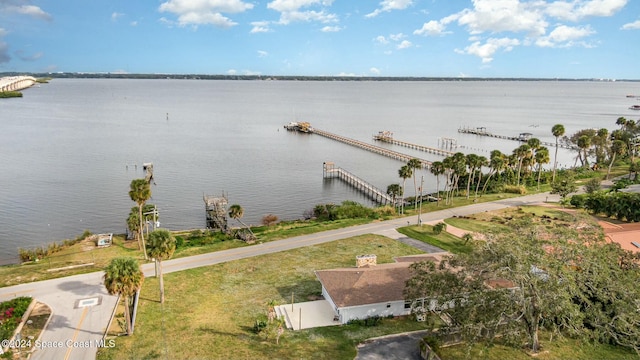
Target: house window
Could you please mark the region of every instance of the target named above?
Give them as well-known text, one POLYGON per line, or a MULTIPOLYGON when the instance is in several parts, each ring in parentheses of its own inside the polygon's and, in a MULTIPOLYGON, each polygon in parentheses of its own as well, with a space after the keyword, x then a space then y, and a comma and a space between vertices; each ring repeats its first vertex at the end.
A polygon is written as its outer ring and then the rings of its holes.
POLYGON ((412 301, 405 301, 404 305, 404 309, 411 309, 412 305, 412 301))
POLYGON ((386 307, 389 308, 391 307, 391 304, 389 303, 387 303, 386 307))

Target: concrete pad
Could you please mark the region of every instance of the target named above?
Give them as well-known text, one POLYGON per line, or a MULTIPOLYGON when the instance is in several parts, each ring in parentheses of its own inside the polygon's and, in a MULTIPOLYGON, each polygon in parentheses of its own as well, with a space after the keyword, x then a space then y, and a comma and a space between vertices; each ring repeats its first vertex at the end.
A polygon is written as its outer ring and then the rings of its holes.
POLYGON ((340 325, 340 321, 334 321, 334 318, 337 314, 327 300, 319 300, 307 302, 297 303, 285 305, 278 305, 276 311, 278 313, 283 314, 287 323, 287 327, 296 330, 328 326, 340 325))

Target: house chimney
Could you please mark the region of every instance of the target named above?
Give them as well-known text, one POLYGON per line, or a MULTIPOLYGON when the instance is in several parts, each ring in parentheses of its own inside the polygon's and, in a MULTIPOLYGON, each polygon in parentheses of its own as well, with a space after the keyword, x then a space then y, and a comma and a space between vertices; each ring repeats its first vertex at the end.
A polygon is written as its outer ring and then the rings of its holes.
POLYGON ((356 267, 359 268, 367 266, 375 266, 377 263, 377 256, 373 254, 369 254, 371 255, 360 255, 356 256, 356 267))

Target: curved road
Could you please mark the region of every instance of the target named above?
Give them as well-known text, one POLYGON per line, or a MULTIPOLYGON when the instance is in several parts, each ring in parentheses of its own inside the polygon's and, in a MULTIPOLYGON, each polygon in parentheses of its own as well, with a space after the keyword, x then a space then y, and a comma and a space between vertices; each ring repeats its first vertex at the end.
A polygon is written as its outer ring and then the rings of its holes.
MULTIPOLYGON (((103 271, 85 274, 0 288, 0 302, 18 296, 30 296, 50 306, 53 311, 52 318, 42 335, 39 350, 33 354, 32 359, 95 359, 98 342, 102 337, 116 304, 116 298, 107 293, 102 282, 103 271)), ((364 234, 379 233, 418 222, 418 216, 402 218, 306 235, 245 247, 165 261, 163 263, 163 273, 173 272, 282 251, 319 244, 364 234)), ((422 214, 421 218, 422 222, 436 221, 454 216, 463 216, 515 206, 551 201, 555 202, 559 201, 559 196, 542 193, 527 196, 465 206, 422 214)), ((142 265, 142 269, 146 276, 154 276, 154 263, 142 265)))

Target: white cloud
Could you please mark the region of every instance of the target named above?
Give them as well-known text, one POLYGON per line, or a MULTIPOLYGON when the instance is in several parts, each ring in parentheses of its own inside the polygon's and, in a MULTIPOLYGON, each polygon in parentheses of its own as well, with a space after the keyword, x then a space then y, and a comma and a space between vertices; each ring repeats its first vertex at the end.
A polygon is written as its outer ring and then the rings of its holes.
POLYGON ((333 0, 274 0, 267 4, 267 8, 275 10, 279 12, 284 12, 297 11, 302 8, 316 5, 329 6, 332 4, 333 0))
POLYGON ((399 44, 397 45, 397 49, 406 49, 412 47, 413 45, 410 41, 406 40, 404 40, 399 44))
POLYGON ((397 33, 399 34, 391 34, 390 33, 389 38, 394 41, 399 41, 407 36, 402 33, 397 33))
POLYGON ((631 30, 640 29, 640 20, 636 20, 635 22, 631 23, 624 24, 621 28, 621 29, 626 30, 631 30))
POLYGON ((501 32, 523 32, 532 35, 543 35, 548 24, 539 6, 540 2, 536 1, 526 3, 522 3, 518 0, 474 0, 474 10, 465 9, 458 14, 458 25, 467 26, 471 34, 478 34, 486 32, 498 33, 501 32))
MULTIPOLYGON (((52 19, 51 15, 43 10, 38 6, 26 4, 22 5, 15 5, 10 3, 10 1, 0 1, 0 12, 16 13, 29 16, 43 20, 49 21, 52 19)), ((27 3, 31 1, 20 1, 18 2, 27 3)))
POLYGON ((346 77, 353 77, 358 76, 358 75, 354 73, 350 73, 341 72, 335 76, 346 77))
POLYGON ((263 58, 268 56, 268 52, 261 50, 256 51, 258 52, 258 57, 263 58))
POLYGON ((267 3, 267 8, 280 12, 280 20, 277 22, 282 25, 287 25, 293 22, 309 22, 314 21, 324 23, 334 23, 338 22, 338 18, 336 14, 326 12, 324 8, 331 5, 334 0, 275 0, 267 3), (301 9, 311 7, 321 8, 318 10, 302 10, 301 9))
POLYGON ((578 0, 574 1, 556 1, 548 4, 545 10, 545 13, 552 17, 563 20, 576 21, 589 17, 608 17, 613 15, 624 7, 628 2, 628 0, 578 0))
POLYGON ((117 20, 125 15, 126 14, 122 13, 114 12, 111 15, 111 21, 119 21, 117 20))
POLYGON ((283 12, 280 17, 279 24, 287 25, 293 22, 308 22, 315 21, 323 23, 332 23, 337 22, 337 16, 334 14, 327 13, 323 10, 324 11, 314 11, 311 10, 307 11, 297 11, 283 12))
POLYGON ((379 69, 375 67, 371 67, 369 71, 369 72, 373 74, 378 75, 381 73, 380 69, 379 69))
POLYGON ((228 75, 235 75, 237 74, 237 70, 233 69, 229 69, 227 72, 228 75))
POLYGON ((373 40, 376 42, 380 44, 387 44, 390 42, 384 37, 386 36, 379 35, 373 40))
POLYGON ((576 45, 575 41, 596 33, 589 26, 577 27, 572 27, 561 25, 555 28, 548 36, 544 36, 537 39, 536 45, 542 47, 567 47, 576 45))
POLYGON ((422 29, 418 29, 413 32, 414 35, 432 36, 436 36, 443 35, 449 32, 444 31, 446 28, 444 23, 437 21, 432 20, 423 24, 422 29))
POLYGON ((479 41, 474 42, 463 50, 456 50, 456 52, 464 54, 468 54, 477 56, 481 58, 483 63, 488 63, 493 60, 493 56, 498 50, 503 49, 506 51, 511 51, 514 46, 520 45, 520 41, 518 39, 506 38, 490 38, 483 44, 479 41))
POLYGON ((403 10, 413 4, 413 0, 384 0, 379 3, 381 8, 376 9, 370 13, 365 15, 365 17, 370 18, 375 17, 380 14, 384 12, 388 12, 394 10, 403 10))
POLYGON ((338 32, 342 30, 342 28, 338 26, 326 26, 321 29, 322 32, 338 32))
POLYGON ((253 27, 250 32, 251 33, 258 33, 269 32, 272 30, 269 28, 270 22, 268 21, 258 21, 254 22, 250 22, 253 27))
POLYGON ((194 25, 192 26, 207 25, 211 25, 219 27, 227 28, 238 24, 221 14, 223 13, 238 13, 252 9, 255 5, 238 0, 212 0, 208 1, 204 0, 170 0, 160 4, 159 11, 172 13, 178 17, 178 24, 181 26, 194 25))

